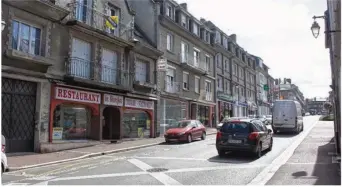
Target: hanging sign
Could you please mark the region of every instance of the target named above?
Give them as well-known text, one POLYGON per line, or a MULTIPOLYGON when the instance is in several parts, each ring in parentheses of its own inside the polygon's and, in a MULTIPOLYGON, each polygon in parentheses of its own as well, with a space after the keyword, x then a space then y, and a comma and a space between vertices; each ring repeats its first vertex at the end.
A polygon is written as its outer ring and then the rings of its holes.
POLYGON ((158 59, 157 63, 157 67, 158 71, 167 71, 168 63, 167 65, 167 60, 165 58, 162 58, 158 59))

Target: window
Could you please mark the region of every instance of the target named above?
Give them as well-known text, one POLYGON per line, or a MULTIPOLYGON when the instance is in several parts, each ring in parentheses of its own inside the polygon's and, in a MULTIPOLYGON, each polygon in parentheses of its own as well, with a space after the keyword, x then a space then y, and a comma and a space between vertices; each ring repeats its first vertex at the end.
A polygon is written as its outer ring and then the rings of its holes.
POLYGON ((173 49, 173 36, 171 34, 167 34, 167 50, 172 51, 173 49))
POLYGON ((217 54, 216 57, 216 59, 217 67, 221 69, 222 66, 221 61, 222 57, 221 59, 221 54, 217 54))
POLYGON ((221 132, 228 133, 234 132, 245 133, 249 133, 253 130, 252 129, 249 124, 250 123, 243 122, 237 123, 227 122, 226 124, 225 122, 221 128, 221 132))
POLYGON ((225 87, 224 90, 225 88, 225 93, 230 94, 230 84, 228 80, 226 80, 225 83, 225 87))
POLYGON ((238 58, 239 56, 239 50, 240 49, 236 48, 235 53, 238 58))
POLYGON ((194 66, 198 67, 197 66, 199 65, 200 61, 200 52, 198 50, 194 49, 194 66))
POLYGON ((167 5, 166 8, 166 15, 171 18, 173 18, 172 7, 169 5, 167 5))
POLYGON ((251 98, 251 91, 249 90, 247 90, 247 97, 250 98, 251 98))
POLYGON ((217 87, 219 91, 222 91, 223 89, 223 81, 222 77, 219 76, 217 79, 217 87))
POLYGON ((223 45, 225 49, 228 49, 228 41, 226 37, 223 37, 223 45))
POLYGON ((12 48, 23 52, 36 55, 40 55, 41 45, 41 29, 17 21, 13 21, 12 24, 12 48))
POLYGON ((240 76, 239 74, 240 78, 242 78, 243 80, 244 76, 243 69, 242 68, 238 68, 240 69, 240 76))
POLYGON ((183 14, 181 14, 181 25, 186 28, 187 28, 187 20, 185 15, 183 14))
POLYGON ((254 77, 253 79, 254 75, 252 74, 250 74, 250 81, 253 85, 254 81, 254 77))
POLYGON ((208 71, 210 70, 210 56, 206 55, 205 58, 205 70, 208 71))
POLYGON ((219 43, 220 45, 221 41, 221 35, 219 31, 216 31, 215 38, 215 43, 219 43))
POLYGON ((206 99, 207 100, 209 101, 212 100, 212 93, 211 82, 207 81, 205 83, 206 99))
POLYGON ((77 106, 77 105, 61 105, 57 106, 54 112, 53 129, 57 128, 62 129, 63 133, 57 138, 53 140, 83 140, 89 138, 90 138, 91 126, 91 110, 81 105, 77 106))
POLYGON ((198 36, 199 34, 199 28, 197 24, 195 23, 193 23, 193 33, 198 36))
POLYGON ((210 43, 210 32, 208 31, 206 31, 206 41, 210 43))
POLYGON ((235 64, 233 64, 233 75, 236 75, 237 77, 237 65, 235 64))
POLYGON ((188 44, 187 44, 183 42, 181 42, 181 51, 182 63, 187 63, 188 61, 188 55, 189 53, 188 44))
POLYGON ((189 88, 189 73, 185 72, 183 72, 183 89, 188 90, 189 88))
POLYGON ((225 67, 225 71, 228 72, 229 72, 229 62, 226 58, 224 65, 225 67))
POLYGON ((148 67, 147 66, 148 63, 141 60, 137 60, 136 62, 135 69, 135 75, 136 81, 142 82, 143 83, 147 82, 148 73, 147 70, 148 67))
POLYGON ((244 88, 240 87, 240 95, 243 96, 244 96, 244 88))
MULTIPOLYGON (((117 8, 113 6, 112 6, 109 2, 107 7, 106 5, 106 12, 107 16, 119 16, 120 18, 120 10, 117 8)), ((108 33, 112 34, 116 36, 119 36, 119 24, 116 25, 118 26, 112 28, 108 28, 106 29, 108 33)), ((91 12, 89 12, 89 10, 84 7, 85 8, 81 7, 83 8, 80 7, 82 10, 84 15, 86 13, 89 14, 87 20, 88 18, 87 22, 90 22, 87 24, 91 24, 91 12)), ((81 15, 83 16, 82 13, 81 15)))
POLYGON ((195 77, 195 91, 196 93, 200 93, 200 77, 195 77))

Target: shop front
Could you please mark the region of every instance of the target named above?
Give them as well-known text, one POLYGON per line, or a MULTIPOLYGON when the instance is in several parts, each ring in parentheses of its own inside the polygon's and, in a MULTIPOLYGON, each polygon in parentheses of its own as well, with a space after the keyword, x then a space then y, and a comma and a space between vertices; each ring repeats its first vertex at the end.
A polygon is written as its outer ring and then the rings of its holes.
POLYGON ((123 135, 123 138, 148 138, 153 137, 154 131, 154 102, 149 100, 145 100, 130 98, 126 97, 125 100, 123 112, 123 127, 122 131, 123 135))
POLYGON ((168 129, 174 127, 174 126, 178 124, 176 123, 181 120, 188 119, 188 103, 187 101, 177 100, 165 98, 161 98, 160 101, 159 120, 160 118, 159 135, 161 135, 162 136, 168 129))
POLYGON ((68 141, 74 141, 76 142, 81 141, 81 142, 89 139, 100 140, 99 131, 99 122, 100 116, 99 107, 101 103, 101 94, 82 90, 65 87, 57 86, 53 85, 51 89, 50 120, 49 127, 50 125, 49 142, 68 141))
POLYGON ((239 117, 247 117, 247 109, 248 105, 247 102, 238 102, 239 110, 239 117))
POLYGON ((122 108, 124 105, 124 97, 122 96, 110 94, 103 94, 103 100, 102 121, 102 140, 114 140, 121 139, 121 124, 122 114, 122 108))
POLYGON ((233 110, 234 100, 232 96, 220 91, 219 91, 217 95, 218 101, 218 115, 219 119, 217 120, 222 121, 223 119, 224 118, 228 118, 233 117, 233 110))
POLYGON ((256 115, 256 113, 257 107, 255 103, 251 101, 249 101, 247 102, 248 106, 248 115, 256 115))
POLYGON ((213 115, 214 107, 216 106, 212 105, 203 104, 195 103, 191 103, 191 119, 195 119, 200 121, 204 126, 211 127, 216 124, 214 123, 215 118, 213 115))

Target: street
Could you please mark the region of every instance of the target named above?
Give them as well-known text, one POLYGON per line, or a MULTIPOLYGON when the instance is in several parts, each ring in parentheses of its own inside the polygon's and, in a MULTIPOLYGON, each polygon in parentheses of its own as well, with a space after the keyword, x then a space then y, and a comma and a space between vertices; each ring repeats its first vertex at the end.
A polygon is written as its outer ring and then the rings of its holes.
POLYGON ((300 135, 288 134, 274 135, 274 143, 273 150, 267 153, 259 159, 255 159, 250 156, 242 154, 229 154, 224 158, 219 158, 215 146, 215 135, 208 136, 206 140, 202 141, 198 140, 189 144, 184 143, 162 144, 146 148, 86 159, 77 161, 54 165, 10 172, 3 174, 2 179, 2 185, 27 185, 31 184, 54 185, 119 185, 245 185, 250 184, 253 179, 262 178, 263 171, 273 165, 275 160, 285 153, 288 149, 294 146, 300 139, 304 139, 307 134, 318 120, 318 116, 309 116, 304 119, 305 129, 300 135))

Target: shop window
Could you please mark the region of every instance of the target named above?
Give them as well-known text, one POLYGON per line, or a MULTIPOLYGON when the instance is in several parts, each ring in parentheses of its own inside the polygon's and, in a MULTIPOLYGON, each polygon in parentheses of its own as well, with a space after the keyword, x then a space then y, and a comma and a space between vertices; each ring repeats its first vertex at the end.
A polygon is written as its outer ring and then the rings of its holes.
POLYGON ((123 117, 123 131, 124 129, 123 136, 125 138, 149 138, 150 136, 150 129, 151 123, 149 115, 144 111, 138 110, 125 110, 123 117))
POLYGON ((198 105, 197 110, 197 120, 199 120, 203 125, 208 126, 209 126, 209 118, 210 120, 209 112, 209 108, 208 106, 198 105))
POLYGON ((84 140, 90 138, 91 120, 91 110, 87 108, 82 106, 68 105, 60 105, 56 107, 54 112, 53 129, 53 140, 84 140))

